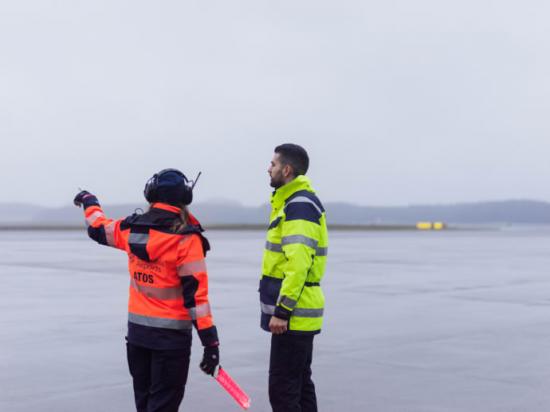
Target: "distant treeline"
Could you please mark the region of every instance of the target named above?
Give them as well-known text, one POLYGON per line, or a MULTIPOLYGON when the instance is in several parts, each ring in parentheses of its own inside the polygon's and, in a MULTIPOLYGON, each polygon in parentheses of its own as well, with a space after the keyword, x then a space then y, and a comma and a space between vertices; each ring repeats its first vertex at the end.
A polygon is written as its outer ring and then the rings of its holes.
MULTIPOLYGON (((550 203, 528 200, 501 201, 439 205, 418 205, 398 207, 382 207, 360 206, 343 203, 326 203, 327 219, 332 225, 358 225, 371 226, 400 225, 407 227, 419 221, 440 221, 450 224, 550 224, 550 203)), ((0 226, 52 226, 60 225, 66 227, 80 226, 83 222, 82 211, 74 207, 48 208, 23 204, 0 204, 0 226)), ((233 202, 218 202, 214 203, 201 203, 191 206, 191 210, 204 225, 215 225, 221 228, 239 225, 252 228, 265 226, 269 216, 269 208, 267 204, 256 207, 246 207, 233 202)), ((110 217, 121 218, 133 213, 138 208, 146 209, 145 205, 131 205, 105 205, 104 210, 110 217)))

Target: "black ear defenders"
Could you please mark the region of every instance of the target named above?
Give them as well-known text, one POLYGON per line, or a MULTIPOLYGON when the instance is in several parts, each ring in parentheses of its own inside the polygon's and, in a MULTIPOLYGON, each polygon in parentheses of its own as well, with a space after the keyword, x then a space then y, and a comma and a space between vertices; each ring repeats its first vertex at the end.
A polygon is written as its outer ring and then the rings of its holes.
POLYGON ((144 196, 149 203, 160 202, 164 202, 172 204, 177 204, 190 205, 193 199, 193 193, 194 183, 189 181, 185 175, 180 170, 168 168, 161 171, 153 175, 147 182, 144 189, 144 196))

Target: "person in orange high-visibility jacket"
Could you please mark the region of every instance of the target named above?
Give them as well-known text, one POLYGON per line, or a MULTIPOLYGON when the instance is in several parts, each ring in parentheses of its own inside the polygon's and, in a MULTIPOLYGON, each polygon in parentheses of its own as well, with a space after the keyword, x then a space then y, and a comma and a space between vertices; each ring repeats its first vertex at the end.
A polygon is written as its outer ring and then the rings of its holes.
POLYGON ((183 397, 188 373, 192 335, 191 331, 194 326, 204 347, 204 353, 200 368, 206 373, 212 375, 219 363, 219 342, 216 327, 213 322, 208 296, 208 277, 204 258, 210 247, 200 224, 187 208, 192 200, 192 186, 183 173, 175 169, 165 169, 152 177, 145 186, 144 194, 150 205, 149 211, 142 214, 134 214, 122 220, 113 220, 106 217, 96 197, 87 191, 82 191, 75 196, 74 203, 78 206, 83 206, 89 237, 101 244, 123 250, 128 253, 130 278, 128 312, 127 352, 129 368, 133 381, 136 408, 138 412, 177 412, 183 397))

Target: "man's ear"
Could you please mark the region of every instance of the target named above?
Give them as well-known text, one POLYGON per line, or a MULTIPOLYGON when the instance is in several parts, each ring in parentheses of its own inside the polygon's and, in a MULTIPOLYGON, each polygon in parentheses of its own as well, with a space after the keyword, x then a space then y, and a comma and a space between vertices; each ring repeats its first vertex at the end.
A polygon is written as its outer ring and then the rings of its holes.
POLYGON ((287 164, 283 167, 283 174, 285 178, 286 178, 290 177, 293 173, 293 170, 291 165, 287 164))

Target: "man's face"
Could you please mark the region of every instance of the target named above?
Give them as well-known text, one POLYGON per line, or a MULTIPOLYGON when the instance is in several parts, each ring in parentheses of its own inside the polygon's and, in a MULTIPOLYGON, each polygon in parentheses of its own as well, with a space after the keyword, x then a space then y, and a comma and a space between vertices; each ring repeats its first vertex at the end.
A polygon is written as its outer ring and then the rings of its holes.
POLYGON ((271 178, 270 186, 276 189, 282 186, 286 183, 285 176, 284 172, 286 166, 281 163, 279 154, 275 153, 268 169, 268 172, 271 178))

